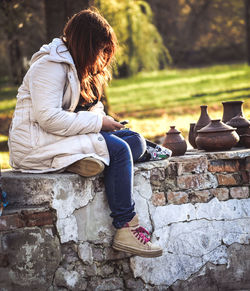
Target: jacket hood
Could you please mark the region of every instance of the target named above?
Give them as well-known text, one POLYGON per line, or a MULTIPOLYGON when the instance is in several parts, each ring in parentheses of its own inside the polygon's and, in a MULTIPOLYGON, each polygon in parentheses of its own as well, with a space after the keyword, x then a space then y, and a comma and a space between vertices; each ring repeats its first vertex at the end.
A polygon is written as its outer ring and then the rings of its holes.
POLYGON ((51 61, 58 62, 62 62, 67 63, 74 66, 74 63, 72 57, 69 52, 63 41, 59 38, 54 38, 51 43, 43 45, 38 52, 37 52, 32 56, 30 64, 31 65, 41 58, 47 55, 47 59, 51 61))

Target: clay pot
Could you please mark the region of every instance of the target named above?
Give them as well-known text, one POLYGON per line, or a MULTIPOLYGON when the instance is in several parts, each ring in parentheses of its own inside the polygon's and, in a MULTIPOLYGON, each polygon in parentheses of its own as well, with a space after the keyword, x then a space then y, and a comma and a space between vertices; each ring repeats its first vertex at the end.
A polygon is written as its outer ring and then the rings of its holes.
POLYGON ((250 126, 250 122, 239 113, 239 114, 234 117, 229 121, 226 124, 235 128, 237 133, 240 137, 240 141, 238 142, 237 146, 243 146, 241 139, 241 136, 245 134, 247 134, 249 126, 250 126))
MULTIPOLYGON (((201 110, 201 113, 199 118, 194 128, 195 135, 195 139, 196 138, 198 134, 197 132, 204 127, 209 124, 211 120, 207 112, 207 105, 202 105, 200 106, 201 110)), ((197 146, 199 150, 199 146, 197 144, 197 146)))
POLYGON ((246 148, 250 148, 250 134, 245 134, 240 137, 241 139, 241 144, 246 148))
POLYGON ((190 123, 190 128, 188 138, 189 143, 191 144, 193 148, 197 148, 197 146, 195 142, 195 135, 194 128, 196 124, 194 123, 190 123))
POLYGON ((222 102, 223 106, 223 113, 222 122, 226 123, 227 122, 231 120, 234 117, 239 114, 242 116, 243 116, 242 105, 244 102, 242 101, 229 101, 227 102, 222 102))
POLYGON ((205 127, 198 131, 198 135, 196 139, 196 143, 198 147, 204 150, 209 151, 213 151, 228 150, 230 149, 238 143, 239 139, 239 137, 234 128, 221 122, 219 118, 215 120, 211 120, 211 122, 205 127))
POLYGON ((250 122, 239 113, 229 121, 226 124, 236 128, 238 134, 246 134, 248 129, 250 125, 250 122))
POLYGON ((163 142, 163 146, 171 150, 172 150, 172 156, 177 156, 184 155, 187 149, 187 144, 184 138, 176 128, 175 130, 175 126, 170 126, 170 130, 166 133, 166 136, 163 142))

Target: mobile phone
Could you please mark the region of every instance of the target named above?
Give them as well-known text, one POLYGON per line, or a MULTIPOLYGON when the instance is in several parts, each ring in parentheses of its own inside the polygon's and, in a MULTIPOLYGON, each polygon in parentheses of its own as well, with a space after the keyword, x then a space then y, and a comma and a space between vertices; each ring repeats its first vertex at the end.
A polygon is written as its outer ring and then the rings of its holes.
POLYGON ((129 123, 129 121, 127 120, 123 120, 125 121, 120 121, 120 124, 125 125, 129 123))

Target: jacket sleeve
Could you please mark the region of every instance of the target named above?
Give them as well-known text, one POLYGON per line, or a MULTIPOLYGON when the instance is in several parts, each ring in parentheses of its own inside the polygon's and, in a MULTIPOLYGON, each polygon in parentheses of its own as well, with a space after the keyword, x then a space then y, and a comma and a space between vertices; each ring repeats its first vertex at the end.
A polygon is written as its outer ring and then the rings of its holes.
POLYGON ((77 113, 66 111, 62 109, 62 102, 67 75, 66 71, 63 64, 49 61, 37 61, 39 62, 34 64, 30 71, 29 85, 32 102, 32 105, 34 113, 34 117, 41 127, 46 131, 53 134, 63 136, 70 136, 79 134, 94 133, 100 132, 102 125, 102 116, 96 112, 89 112, 81 111, 77 113))
POLYGON ((92 107, 91 107, 90 111, 93 112, 97 113, 101 115, 106 116, 106 113, 104 111, 104 106, 102 102, 100 101, 98 101, 97 104, 92 107))

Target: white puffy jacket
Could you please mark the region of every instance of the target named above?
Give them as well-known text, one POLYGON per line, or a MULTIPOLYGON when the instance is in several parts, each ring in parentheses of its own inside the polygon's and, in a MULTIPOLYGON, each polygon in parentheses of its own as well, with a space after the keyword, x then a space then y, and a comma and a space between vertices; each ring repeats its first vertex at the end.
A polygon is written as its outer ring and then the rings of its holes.
POLYGON ((13 169, 25 172, 45 172, 56 171, 64 168, 74 162, 88 156, 96 157, 108 165, 109 163, 109 155, 106 143, 100 132, 102 126, 103 110, 103 106, 100 101, 89 111, 74 112, 79 100, 80 92, 80 85, 73 59, 61 39, 56 38, 48 45, 43 45, 38 52, 34 54, 31 60, 31 66, 24 78, 23 82, 18 91, 17 102, 9 134, 10 163, 13 169))

